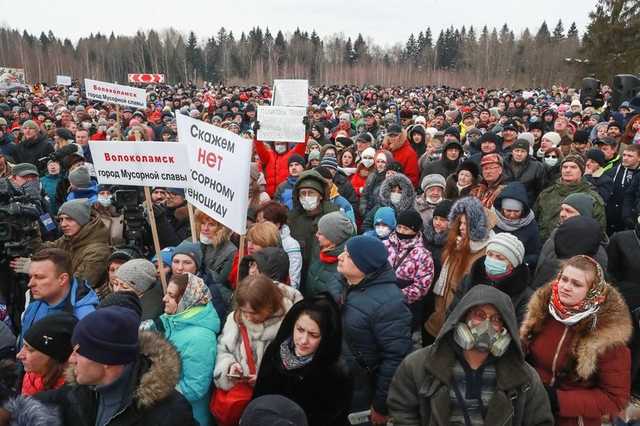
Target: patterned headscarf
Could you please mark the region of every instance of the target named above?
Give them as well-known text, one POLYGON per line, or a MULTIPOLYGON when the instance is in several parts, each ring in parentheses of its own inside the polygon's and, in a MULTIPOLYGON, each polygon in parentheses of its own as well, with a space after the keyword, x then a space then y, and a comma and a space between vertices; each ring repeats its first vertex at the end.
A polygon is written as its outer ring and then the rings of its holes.
POLYGON ((549 305, 549 312, 555 319, 566 325, 573 325, 577 323, 581 320, 591 315, 595 315, 599 310, 602 303, 606 300, 606 296, 608 285, 604 278, 604 273, 601 266, 592 258, 584 255, 574 256, 579 257, 587 261, 593 265, 596 271, 594 282, 588 291, 584 300, 575 306, 564 306, 560 300, 558 292, 558 283, 561 272, 559 273, 557 278, 552 282, 552 293, 549 305))
POLYGON ((195 275, 188 273, 188 283, 184 293, 177 307, 176 313, 182 312, 192 307, 197 306, 206 305, 211 299, 211 295, 210 291, 202 279, 195 275))

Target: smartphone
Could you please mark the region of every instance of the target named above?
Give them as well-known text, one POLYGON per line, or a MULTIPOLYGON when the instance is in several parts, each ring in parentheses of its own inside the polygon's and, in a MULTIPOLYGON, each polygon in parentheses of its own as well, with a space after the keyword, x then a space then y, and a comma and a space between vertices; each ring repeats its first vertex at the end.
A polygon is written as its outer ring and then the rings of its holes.
POLYGON ((351 425, 357 425, 366 423, 370 421, 370 418, 371 410, 367 410, 358 412, 348 414, 348 420, 351 425))
POLYGON ((237 374, 232 374, 228 373, 227 376, 227 377, 232 378, 238 380, 249 380, 249 378, 250 377, 237 374))

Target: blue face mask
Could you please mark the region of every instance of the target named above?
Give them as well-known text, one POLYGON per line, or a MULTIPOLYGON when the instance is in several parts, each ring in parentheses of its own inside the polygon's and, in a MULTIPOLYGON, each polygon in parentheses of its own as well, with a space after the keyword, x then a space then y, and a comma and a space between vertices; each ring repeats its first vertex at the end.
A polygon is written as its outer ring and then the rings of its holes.
POLYGON ((503 261, 498 260, 488 256, 486 256, 484 261, 485 269, 488 275, 493 276, 497 276, 505 274, 507 271, 507 263, 503 261))

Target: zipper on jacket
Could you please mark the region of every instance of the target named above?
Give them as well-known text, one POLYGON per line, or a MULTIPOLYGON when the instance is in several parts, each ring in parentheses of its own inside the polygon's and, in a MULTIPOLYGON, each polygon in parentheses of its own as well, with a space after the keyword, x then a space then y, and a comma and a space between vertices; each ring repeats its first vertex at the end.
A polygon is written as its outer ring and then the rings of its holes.
POLYGON ((550 386, 554 386, 556 378, 556 374, 557 360, 559 356, 559 353, 561 349, 569 329, 569 327, 565 325, 565 328, 560 340, 557 346, 552 363, 552 377, 550 382, 550 386))

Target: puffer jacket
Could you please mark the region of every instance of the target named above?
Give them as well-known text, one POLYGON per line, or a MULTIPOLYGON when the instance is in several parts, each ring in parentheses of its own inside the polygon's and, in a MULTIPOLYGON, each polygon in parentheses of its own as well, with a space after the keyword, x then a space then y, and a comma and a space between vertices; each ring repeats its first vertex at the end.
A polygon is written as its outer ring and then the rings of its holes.
POLYGON ((414 238, 406 240, 401 240, 397 237, 397 233, 393 232, 388 239, 382 240, 388 252, 388 260, 394 271, 399 284, 403 283, 401 290, 405 297, 407 303, 411 304, 424 298, 428 292, 434 279, 434 263, 430 252, 425 248, 422 233, 418 232, 414 238))
POLYGON ((406 140, 401 147, 392 152, 395 161, 401 165, 404 173, 410 180, 414 188, 417 188, 419 184, 420 174, 418 166, 418 158, 415 150, 411 146, 408 140, 406 140))
POLYGON ((81 280, 86 280, 93 288, 101 285, 106 277, 107 261, 111 254, 111 250, 109 246, 109 232, 95 212, 92 213, 90 222, 83 226, 75 236, 71 237, 63 236, 52 242, 45 242, 42 248, 58 248, 63 250, 69 254, 71 258, 71 265, 74 276, 81 280))
POLYGON ((596 315, 596 321, 590 316, 571 326, 564 325, 551 316, 548 307, 552 291, 550 283, 535 292, 528 306, 528 312, 519 334, 531 364, 537 371, 544 385, 553 387, 557 395, 558 412, 554 413, 557 426, 601 426, 603 416, 615 416, 626 407, 630 397, 630 374, 631 366, 630 351, 626 345, 632 334, 632 326, 630 314, 623 298, 615 288, 608 286, 606 298, 596 315))
POLYGON ((275 150, 268 148, 264 142, 255 139, 254 144, 255 150, 259 157, 262 164, 264 176, 267 183, 266 187, 266 191, 272 199, 278 185, 287 179, 288 173, 288 159, 294 154, 298 154, 304 156, 306 147, 306 143, 298 143, 292 148, 281 154, 276 153, 275 150))
POLYGON ((533 208, 540 230, 540 236, 542 241, 547 240, 552 231, 558 224, 560 209, 563 200, 569 195, 575 193, 586 193, 592 196, 594 200, 593 216, 600 224, 604 232, 606 229, 605 204, 600 196, 587 181, 583 179, 582 181, 572 184, 566 184, 559 180, 552 185, 541 192, 533 208))
POLYGON ((372 406, 379 413, 388 414, 386 401, 388 390, 392 377, 401 361, 411 351, 411 313, 401 292, 397 287, 395 274, 389 265, 384 268, 365 277, 358 285, 350 286, 341 278, 343 289, 339 299, 341 307, 344 339, 343 355, 354 378, 354 394, 350 412, 365 410, 372 406))
POLYGON ((217 335, 220 331, 220 320, 211 303, 204 305, 194 306, 174 315, 163 314, 159 317, 163 325, 165 338, 176 347, 181 359, 181 369, 180 380, 176 389, 188 400, 192 407, 194 418, 203 426, 214 424, 209 411, 208 407, 211 396, 211 385, 216 357, 216 343, 217 335))
POLYGON ((415 191, 409 179, 404 174, 397 174, 384 180, 381 185, 379 191, 378 202, 367 214, 362 225, 363 230, 366 231, 373 229, 373 221, 376 211, 381 207, 392 207, 396 213, 396 217, 401 212, 413 208, 416 196, 415 191), (393 204, 390 199, 391 189, 397 186, 400 187, 402 191, 402 198, 398 204, 393 204))
MULTIPOLYGON (((132 366, 129 390, 123 394, 123 400, 117 414, 108 422, 106 426, 172 426, 178 424, 185 426, 196 426, 189 403, 175 388, 179 381, 181 364, 180 357, 175 348, 157 333, 146 331, 139 334, 139 354, 132 366)), ((64 426, 91 426, 96 424, 99 396, 94 386, 82 385, 77 384, 74 370, 70 367, 66 375, 68 385, 56 390, 41 392, 33 397, 49 406, 55 406, 60 412, 64 426)))
MULTIPOLYGON (((222 332, 218 337, 217 348, 217 356, 213 376, 216 387, 225 390, 229 390, 234 386, 234 382, 227 377, 231 364, 238 362, 242 367, 244 376, 249 374, 249 368, 240 330, 234 316, 235 312, 231 312, 228 316, 222 332)), ((277 284, 283 295, 283 302, 284 310, 276 313, 261 324, 255 324, 248 321, 244 321, 248 334, 256 365, 256 371, 259 372, 262 359, 268 346, 273 340, 277 333, 284 316, 293 305, 302 299, 302 295, 294 288, 281 284, 277 284)))

